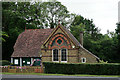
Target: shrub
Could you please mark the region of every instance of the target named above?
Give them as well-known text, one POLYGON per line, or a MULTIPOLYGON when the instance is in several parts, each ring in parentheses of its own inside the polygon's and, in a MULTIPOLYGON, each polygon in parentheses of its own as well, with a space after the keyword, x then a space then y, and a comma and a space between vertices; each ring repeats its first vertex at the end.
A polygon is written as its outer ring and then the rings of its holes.
POLYGON ((5 66, 6 65, 10 65, 10 62, 7 60, 1 60, 0 63, 0 65, 5 66))
POLYGON ((120 64, 114 63, 100 64, 101 63, 97 64, 87 64, 89 63, 84 64, 80 63, 82 64, 74 64, 70 63, 72 64, 68 63, 57 63, 47 62, 43 62, 43 64, 45 68, 45 73, 50 73, 65 74, 86 74, 101 75, 120 75, 120 64))

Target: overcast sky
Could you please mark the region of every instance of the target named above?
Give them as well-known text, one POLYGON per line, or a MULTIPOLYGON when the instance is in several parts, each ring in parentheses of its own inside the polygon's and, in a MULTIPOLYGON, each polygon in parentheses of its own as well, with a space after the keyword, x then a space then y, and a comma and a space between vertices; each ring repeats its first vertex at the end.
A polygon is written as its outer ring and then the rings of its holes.
POLYGON ((57 0, 59 1, 64 5, 67 7, 68 11, 72 12, 70 13, 75 13, 80 15, 84 17, 89 19, 93 19, 94 24, 101 29, 101 33, 105 34, 106 32, 107 34, 107 30, 111 31, 115 31, 116 25, 116 24, 118 21, 118 3, 120 0, 57 0))

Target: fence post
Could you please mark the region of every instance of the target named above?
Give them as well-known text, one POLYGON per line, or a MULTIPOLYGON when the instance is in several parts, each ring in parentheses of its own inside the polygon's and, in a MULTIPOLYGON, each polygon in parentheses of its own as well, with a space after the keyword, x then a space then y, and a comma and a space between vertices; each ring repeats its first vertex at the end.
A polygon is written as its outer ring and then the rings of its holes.
POLYGON ((8 64, 8 71, 9 73, 10 66, 8 64))

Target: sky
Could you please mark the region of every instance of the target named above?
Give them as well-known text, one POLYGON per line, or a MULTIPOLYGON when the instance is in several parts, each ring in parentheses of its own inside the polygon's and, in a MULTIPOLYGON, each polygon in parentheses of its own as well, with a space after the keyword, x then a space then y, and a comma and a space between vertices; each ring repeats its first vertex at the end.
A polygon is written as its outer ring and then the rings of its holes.
POLYGON ((68 11, 70 11, 70 13, 74 13, 82 16, 85 18, 89 19, 93 19, 93 22, 96 26, 97 27, 100 29, 101 29, 101 33, 104 34, 106 34, 108 29, 110 31, 115 31, 116 25, 116 24, 118 21, 118 3, 120 0, 57 0, 59 1, 65 6, 67 7, 68 11))

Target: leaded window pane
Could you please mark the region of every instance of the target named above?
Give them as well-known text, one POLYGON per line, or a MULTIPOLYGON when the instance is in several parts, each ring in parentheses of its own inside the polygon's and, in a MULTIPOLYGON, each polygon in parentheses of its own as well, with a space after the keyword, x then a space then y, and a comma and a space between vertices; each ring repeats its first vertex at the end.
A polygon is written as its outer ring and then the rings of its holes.
POLYGON ((66 49, 62 49, 61 52, 61 61, 67 61, 67 54, 66 49))
POLYGON ((58 61, 58 49, 54 49, 53 52, 53 61, 58 61))

